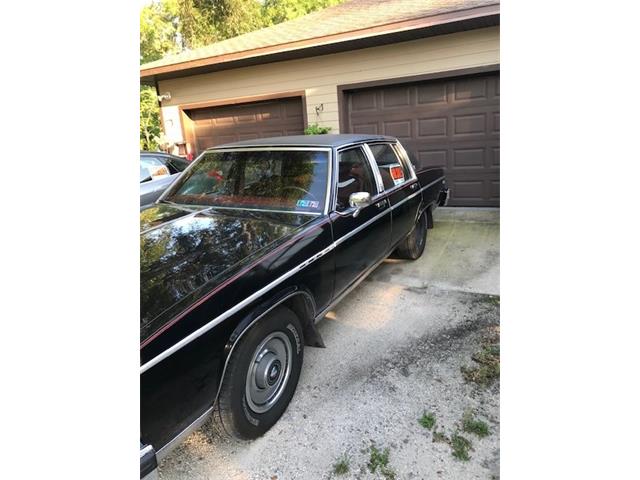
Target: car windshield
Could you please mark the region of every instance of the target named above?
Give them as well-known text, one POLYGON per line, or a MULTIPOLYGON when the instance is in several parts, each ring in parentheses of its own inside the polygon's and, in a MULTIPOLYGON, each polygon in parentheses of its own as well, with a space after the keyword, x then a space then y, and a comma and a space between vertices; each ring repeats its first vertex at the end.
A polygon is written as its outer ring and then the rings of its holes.
POLYGON ((293 150, 247 150, 239 151, 207 151, 178 182, 170 190, 165 200, 176 203, 236 208, 245 208, 320 213, 324 209, 326 194, 329 156, 327 151, 293 150))

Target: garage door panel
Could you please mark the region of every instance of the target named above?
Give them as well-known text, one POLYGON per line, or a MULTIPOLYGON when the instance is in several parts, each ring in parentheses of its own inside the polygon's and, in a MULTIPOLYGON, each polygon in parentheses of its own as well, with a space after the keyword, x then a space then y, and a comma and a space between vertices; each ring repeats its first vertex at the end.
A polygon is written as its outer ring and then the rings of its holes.
POLYGON ((370 88, 347 93, 347 131, 355 133, 382 134, 394 136, 400 139, 414 162, 419 168, 430 167, 443 167, 452 187, 451 205, 499 206, 499 134, 500 130, 499 81, 498 73, 449 79, 370 88))
POLYGON ((198 153, 213 146, 240 140, 246 140, 276 136, 302 134, 304 129, 304 121, 302 101, 299 97, 262 102, 215 107, 192 110, 185 112, 193 121, 193 132, 198 153))
POLYGON ((281 104, 281 108, 284 112, 284 117, 291 120, 298 120, 303 123, 303 110, 302 101, 297 102, 289 102, 282 105, 281 104))
POLYGON ((464 103, 475 101, 484 100, 488 99, 488 91, 487 78, 483 77, 479 78, 471 78, 455 81, 453 83, 453 102, 464 103))
POLYGON ((360 123, 358 124, 354 124, 352 128, 353 133, 362 134, 368 134, 379 135, 378 123, 360 123))
POLYGON ((465 148, 463 149, 453 149, 453 160, 451 168, 456 169, 462 168, 465 169, 485 169, 487 162, 487 153, 485 148, 465 148))
POLYGON ((448 168, 448 151, 445 149, 441 149, 439 150, 426 150, 418 151, 416 155, 411 156, 416 159, 416 167, 421 168, 435 167, 439 167, 448 168))
POLYGON ((392 88, 382 91, 382 107, 385 108, 402 107, 406 107, 410 105, 410 89, 406 87, 401 87, 397 88, 392 88))
POLYGON ((350 98, 350 110, 353 112, 359 112, 366 111, 377 110, 377 96, 376 92, 367 91, 360 93, 354 93, 350 98))
POLYGON ((448 136, 448 117, 435 117, 433 118, 421 118, 417 119, 418 128, 417 134, 417 138, 427 140, 440 141, 448 136))
POLYGON ((500 130, 500 113, 498 112, 493 112, 490 118, 491 118, 491 127, 490 129, 491 133, 495 134, 499 134, 500 130))
POLYGON ((412 123, 409 119, 404 121, 387 121, 383 122, 382 134, 396 137, 399 139, 408 139, 413 137, 412 132, 412 123))
POLYGON ((447 83, 442 83, 440 84, 433 84, 420 86, 416 87, 417 93, 417 105, 428 105, 432 106, 440 104, 447 104, 447 83))
POLYGON ((487 128, 486 115, 482 113, 481 114, 465 115, 455 115, 453 118, 453 135, 467 137, 470 135, 478 135, 485 136, 487 128))

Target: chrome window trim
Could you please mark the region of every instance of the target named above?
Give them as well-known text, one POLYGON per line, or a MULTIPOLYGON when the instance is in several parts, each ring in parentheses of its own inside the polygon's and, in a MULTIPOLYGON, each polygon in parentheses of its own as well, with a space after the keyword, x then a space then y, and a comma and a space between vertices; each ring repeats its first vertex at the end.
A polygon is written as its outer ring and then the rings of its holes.
MULTIPOLYGON (((158 203, 175 190, 175 186, 186 172, 190 171, 207 153, 220 152, 233 152, 256 151, 319 151, 328 153, 327 178, 327 187, 331 186, 332 172, 332 159, 333 149, 330 147, 316 147, 274 146, 272 147, 240 147, 218 148, 214 147, 206 150, 199 155, 174 181, 170 187, 165 190, 155 203, 158 203)), ((323 212, 307 212, 310 213, 315 213, 327 215, 329 211, 329 203, 330 195, 329 188, 327 188, 323 212)))
POLYGON ((380 195, 380 185, 377 178, 375 170, 371 164, 371 160, 367 152, 364 147, 366 144, 363 142, 359 142, 355 143, 351 143, 343 146, 341 146, 336 149, 335 164, 336 175, 333 182, 335 189, 335 194, 333 197, 331 212, 337 212, 337 184, 339 179, 336 172, 339 172, 339 156, 342 152, 353 149, 360 148, 363 153, 365 158, 368 162, 375 180, 378 192, 378 193, 371 197, 375 198, 380 195))
POLYGON ((398 157, 402 159, 409 170, 412 174, 412 178, 417 179, 417 174, 415 170, 407 152, 403 145, 397 140, 393 145, 396 150, 398 157))
POLYGON ((376 168, 379 174, 380 168, 378 165, 372 150, 371 151, 370 145, 387 145, 391 148, 398 160, 398 163, 406 169, 409 173, 409 178, 407 178, 400 184, 396 185, 388 190, 384 190, 381 174, 380 176, 380 185, 382 185, 382 192, 386 194, 387 193, 394 192, 399 189, 406 186, 411 182, 417 180, 417 175, 411 166, 409 162, 405 162, 402 156, 395 147, 399 144, 399 142, 383 141, 372 141, 366 143, 366 147, 370 153, 376 168))
POLYGON ((171 355, 198 338, 254 301, 293 275, 306 267, 328 253, 336 247, 336 243, 334 242, 318 253, 310 257, 306 260, 249 296, 242 301, 185 337, 144 364, 140 368, 140 374, 142 374, 171 355))
POLYGON ((384 186, 379 166, 378 166, 372 151, 368 143, 364 143, 363 148, 367 156, 370 166, 372 170, 377 183, 378 191, 374 198, 380 195, 384 190, 384 186))

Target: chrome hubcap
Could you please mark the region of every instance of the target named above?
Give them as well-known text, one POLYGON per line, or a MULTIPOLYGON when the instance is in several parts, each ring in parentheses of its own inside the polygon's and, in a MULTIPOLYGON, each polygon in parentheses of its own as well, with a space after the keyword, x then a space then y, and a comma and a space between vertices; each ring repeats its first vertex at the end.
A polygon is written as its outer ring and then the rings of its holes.
POLYGON ((290 374, 292 353, 292 345, 287 335, 281 332, 274 332, 264 339, 255 351, 248 371, 246 383, 246 397, 249 408, 257 413, 263 413, 267 411, 277 402, 285 388, 290 374))

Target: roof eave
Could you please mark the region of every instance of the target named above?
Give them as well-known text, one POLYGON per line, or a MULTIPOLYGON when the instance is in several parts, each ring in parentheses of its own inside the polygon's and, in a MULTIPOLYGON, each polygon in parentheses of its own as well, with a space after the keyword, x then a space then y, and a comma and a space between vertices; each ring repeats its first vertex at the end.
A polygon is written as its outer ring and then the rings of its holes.
POLYGON ((490 26, 499 25, 499 4, 459 11, 440 15, 420 18, 354 31, 250 50, 150 68, 140 68, 140 80, 142 84, 155 85, 156 81, 247 66, 301 58, 387 44, 490 26))

